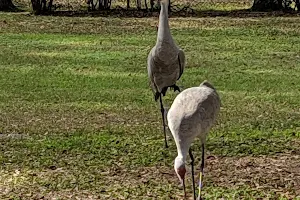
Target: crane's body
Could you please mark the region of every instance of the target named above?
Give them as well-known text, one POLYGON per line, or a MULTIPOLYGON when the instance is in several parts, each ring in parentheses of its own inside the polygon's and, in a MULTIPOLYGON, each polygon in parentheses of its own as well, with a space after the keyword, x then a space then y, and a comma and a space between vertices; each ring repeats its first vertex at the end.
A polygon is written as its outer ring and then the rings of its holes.
MULTIPOLYGON (((215 122, 220 109, 220 99, 215 89, 211 84, 205 81, 198 87, 189 88, 181 92, 175 99, 172 105, 167 114, 168 124, 170 130, 174 138, 177 148, 178 156, 176 157, 174 167, 179 179, 184 183, 185 169, 185 163, 188 153, 190 154, 192 161, 192 172, 193 170, 193 157, 190 149, 191 143, 195 140, 196 136, 200 138, 202 149, 202 156, 201 171, 203 174, 204 162, 204 147, 207 135, 210 129, 215 122)), ((200 186, 202 179, 202 175, 201 173, 200 179, 200 186)), ((201 191, 201 185, 198 190, 201 191)))
POLYGON ((160 94, 165 95, 168 88, 172 86, 175 90, 178 89, 175 82, 179 79, 183 72, 185 64, 185 59, 183 51, 175 46, 167 46, 169 44, 159 43, 154 47, 153 47, 148 56, 148 76, 150 80, 151 87, 153 91, 155 96, 155 100, 157 100, 160 94))
POLYGON ((171 107, 168 112, 168 125, 170 129, 175 140, 178 152, 178 156, 186 159, 189 147, 196 137, 200 137, 201 143, 205 143, 206 136, 215 121, 220 108, 220 100, 218 95, 215 90, 208 82, 203 82, 199 87, 195 87, 189 88, 181 92, 175 99, 171 107))
MULTIPOLYGON (((153 91, 156 102, 160 98, 161 109, 163 121, 163 125, 165 137, 165 141, 166 143, 166 138, 164 117, 164 110, 162 100, 162 96, 165 96, 166 92, 169 87, 174 88, 174 91, 179 90, 179 86, 176 86, 176 82, 181 76, 183 72, 185 65, 185 57, 184 53, 175 43, 172 37, 169 26, 168 13, 168 0, 161 0, 161 9, 159 17, 159 22, 157 38, 156 44, 151 50, 148 56, 147 63, 148 76, 150 81, 150 85, 153 91)), ((167 142, 166 145, 167 148, 167 142)))

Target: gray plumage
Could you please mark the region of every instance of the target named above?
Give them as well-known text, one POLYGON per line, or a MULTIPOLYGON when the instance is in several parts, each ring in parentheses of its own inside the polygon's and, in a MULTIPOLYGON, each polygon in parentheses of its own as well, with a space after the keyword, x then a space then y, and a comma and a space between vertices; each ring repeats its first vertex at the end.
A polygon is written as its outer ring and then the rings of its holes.
POLYGON ((169 26, 168 17, 168 1, 164 0, 165 1, 161 1, 161 9, 159 19, 159 23, 157 39, 156 45, 153 47, 148 56, 147 63, 148 76, 150 81, 151 87, 154 93, 162 93, 163 89, 167 87, 173 86, 182 74, 185 66, 185 56, 183 51, 177 46, 172 37, 169 26))
MULTIPOLYGON (((168 125, 171 131, 174 138, 176 138, 176 144, 179 148, 179 150, 187 148, 186 153, 192 141, 198 136, 200 137, 202 143, 205 143, 205 139, 208 132, 211 127, 215 121, 220 108, 220 100, 218 95, 216 91, 212 85, 205 80, 199 87, 195 87, 189 88, 181 92, 175 99, 170 109, 169 109, 167 117, 168 121, 168 125)), ((183 158, 187 155, 182 154, 183 158)))
POLYGON ((151 50, 148 56, 147 63, 148 76, 150 81, 150 85, 154 94, 155 101, 160 100, 161 112, 162 116, 164 133, 165 139, 165 146, 168 147, 167 143, 166 134, 164 114, 165 111, 163 105, 162 96, 165 96, 167 89, 171 87, 174 91, 178 90, 180 92, 179 88, 176 84, 176 82, 181 76, 184 70, 185 64, 185 57, 184 53, 175 43, 172 37, 169 26, 168 17, 168 0, 161 0, 161 9, 159 17, 159 24, 158 28, 157 41, 155 46, 151 50))
MULTIPOLYGON (((202 148, 202 154, 201 173, 203 173, 204 163, 204 148, 206 137, 210 129, 215 122, 218 114, 220 110, 220 99, 218 94, 213 86, 209 82, 205 81, 198 87, 189 88, 181 92, 175 99, 171 107, 168 112, 167 116, 168 124, 170 130, 174 138, 177 148, 178 155, 175 160, 174 167, 180 181, 184 181, 185 169, 185 163, 188 153, 190 154, 192 161, 192 172, 193 170, 193 157, 190 149, 191 143, 196 139, 194 138, 199 137, 201 142, 202 148)), ((199 189, 199 196, 201 196, 201 189, 199 189)), ((200 179, 202 179, 202 174, 200 179)))

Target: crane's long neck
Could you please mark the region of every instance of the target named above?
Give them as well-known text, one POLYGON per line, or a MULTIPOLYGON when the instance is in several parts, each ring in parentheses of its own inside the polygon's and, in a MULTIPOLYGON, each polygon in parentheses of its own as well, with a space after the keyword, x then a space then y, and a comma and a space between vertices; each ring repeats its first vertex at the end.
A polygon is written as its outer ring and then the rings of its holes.
POLYGON ((161 3, 161 8, 159 18, 159 22, 158 33, 157 42, 167 41, 171 40, 172 42, 172 38, 169 26, 168 15, 168 4, 167 0, 163 0, 161 3))
POLYGON ((177 140, 176 144, 177 148, 178 155, 177 157, 181 159, 184 163, 186 161, 187 155, 191 144, 190 141, 183 141, 177 140))

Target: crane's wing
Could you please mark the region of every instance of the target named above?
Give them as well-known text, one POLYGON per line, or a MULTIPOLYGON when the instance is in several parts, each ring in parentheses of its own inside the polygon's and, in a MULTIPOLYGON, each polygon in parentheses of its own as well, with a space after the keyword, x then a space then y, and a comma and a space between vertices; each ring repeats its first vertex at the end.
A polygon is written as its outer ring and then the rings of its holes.
POLYGON ((157 95, 161 93, 165 95, 168 88, 169 87, 173 86, 180 77, 182 75, 185 65, 185 57, 184 52, 180 49, 176 49, 177 52, 174 52, 173 55, 171 53, 170 55, 173 56, 173 60, 171 57, 169 63, 165 63, 159 56, 155 55, 156 47, 153 47, 148 56, 148 67, 147 65, 148 72, 148 76, 150 80, 150 85, 153 91, 156 101, 158 96, 157 95))
POLYGON ((182 49, 179 49, 178 57, 179 67, 179 71, 180 69, 179 74, 179 75, 177 79, 178 81, 183 73, 185 66, 185 55, 182 49))
POLYGON ((152 81, 153 83, 153 78, 152 69, 153 67, 152 54, 154 48, 152 48, 148 55, 147 61, 147 65, 148 77, 151 83, 152 81))
POLYGON ((148 56, 147 61, 147 67, 149 82, 149 84, 152 90, 154 97, 154 98, 156 102, 159 97, 159 94, 158 89, 155 83, 154 78, 153 72, 155 67, 155 65, 153 57, 153 52, 155 51, 155 47, 153 47, 148 56))

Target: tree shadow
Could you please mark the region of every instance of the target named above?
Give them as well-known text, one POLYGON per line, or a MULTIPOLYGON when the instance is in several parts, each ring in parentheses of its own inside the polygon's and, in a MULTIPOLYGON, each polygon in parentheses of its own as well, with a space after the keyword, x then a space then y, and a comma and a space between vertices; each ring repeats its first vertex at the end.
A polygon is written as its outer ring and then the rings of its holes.
POLYGON ((273 17, 299 17, 300 15, 300 13, 295 12, 291 11, 290 12, 284 11, 277 11, 261 12, 253 11, 250 9, 243 9, 241 10, 224 11, 222 10, 208 10, 200 11, 196 12, 195 16, 198 17, 220 17, 239 18, 254 18, 273 17))
POLYGON ((14 6, 1 10, 1 12, 12 12, 15 13, 22 12, 26 11, 22 8, 18 6, 14 6))
MULTIPOLYGON (((170 17, 197 17, 201 18, 210 17, 217 17, 240 18, 253 18, 274 17, 299 17, 300 13, 295 11, 281 11, 259 12, 253 11, 250 9, 233 10, 229 11, 219 10, 196 10, 186 7, 179 9, 175 9, 170 13, 170 17)), ((159 8, 152 11, 144 9, 128 9, 117 7, 118 8, 108 10, 96 11, 56 11, 49 13, 45 13, 44 15, 58 16, 77 17, 109 17, 130 18, 138 18, 159 17, 159 8)))

